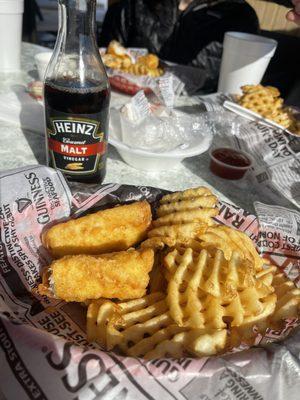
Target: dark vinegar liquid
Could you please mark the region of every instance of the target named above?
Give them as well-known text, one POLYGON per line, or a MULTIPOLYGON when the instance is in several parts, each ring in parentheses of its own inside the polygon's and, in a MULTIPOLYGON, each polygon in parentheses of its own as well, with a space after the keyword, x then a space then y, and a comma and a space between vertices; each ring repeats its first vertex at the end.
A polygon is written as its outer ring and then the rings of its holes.
MULTIPOLYGON (((80 87, 77 83, 69 79, 65 79, 54 82, 50 81, 45 81, 44 92, 44 96, 47 130, 52 130, 51 120, 54 118, 52 117, 66 119, 70 118, 70 120, 83 118, 83 120, 88 119, 98 121, 104 133, 104 145, 106 149, 109 114, 110 92, 110 88, 104 88, 100 86, 95 82, 91 81, 86 81, 84 87, 80 87)), ((71 180, 94 183, 101 183, 105 177, 106 169, 106 150, 101 156, 101 161, 98 168, 94 173, 80 174, 69 173, 62 169, 66 177, 71 180)), ((79 143, 83 138, 78 133, 70 132, 67 136, 71 143, 79 143)), ((49 166, 56 168, 50 155, 49 149, 49 166)))

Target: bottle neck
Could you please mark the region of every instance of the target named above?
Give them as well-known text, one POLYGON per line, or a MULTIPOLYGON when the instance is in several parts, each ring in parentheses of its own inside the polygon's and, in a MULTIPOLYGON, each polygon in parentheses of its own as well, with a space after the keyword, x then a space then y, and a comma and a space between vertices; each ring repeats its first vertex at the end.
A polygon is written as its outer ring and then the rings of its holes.
POLYGON ((59 4, 59 31, 58 33, 64 45, 64 50, 72 49, 73 51, 84 44, 84 46, 91 45, 95 48, 97 46, 95 34, 95 18, 96 0, 58 0, 59 4))
POLYGON ((59 31, 52 58, 47 69, 46 81, 64 81, 64 85, 69 86, 73 86, 85 88, 92 85, 105 88, 109 87, 107 76, 100 55, 95 36, 95 12, 96 0, 58 0, 59 4, 59 31))

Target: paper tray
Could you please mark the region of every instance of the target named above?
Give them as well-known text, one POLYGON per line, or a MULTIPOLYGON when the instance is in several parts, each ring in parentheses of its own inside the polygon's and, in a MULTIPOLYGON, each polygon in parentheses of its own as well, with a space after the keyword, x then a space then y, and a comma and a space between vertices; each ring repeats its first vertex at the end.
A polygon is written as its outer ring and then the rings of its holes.
MULTIPOLYGON (((95 344, 87 343, 85 333, 85 312, 78 304, 46 299, 41 300, 32 292, 42 269, 51 259, 41 244, 40 236, 49 225, 87 212, 130 201, 145 199, 154 205, 156 201, 164 192, 159 189, 141 186, 137 187, 117 184, 95 185, 67 184, 61 173, 41 165, 3 172, 0 176, 1 187, 11 189, 1 191, 1 225, 0 344, 1 390, 7 399, 105 399, 190 399, 217 399, 221 398, 240 399, 275 399, 298 398, 299 391, 297 378, 300 373, 300 331, 294 331, 299 322, 296 318, 287 320, 283 331, 268 331, 264 337, 257 336, 257 344, 264 345, 282 338, 293 331, 293 335, 282 343, 261 348, 255 348, 222 357, 206 359, 164 359, 148 361, 127 357, 121 357, 112 352, 104 352, 95 344), (38 207, 43 200, 44 207, 38 207)), ((265 253, 287 273, 294 282, 299 284, 300 257, 296 247, 286 245, 297 238, 297 225, 294 221, 300 221, 299 213, 281 208, 258 204, 259 220, 244 210, 223 202, 219 206, 218 221, 246 232, 258 245, 260 251, 265 253)))

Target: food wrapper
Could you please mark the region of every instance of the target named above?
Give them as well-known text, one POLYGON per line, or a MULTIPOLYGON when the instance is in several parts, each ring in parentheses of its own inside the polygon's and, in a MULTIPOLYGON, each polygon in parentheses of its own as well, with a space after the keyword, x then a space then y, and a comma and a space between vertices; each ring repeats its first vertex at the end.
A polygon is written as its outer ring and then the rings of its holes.
MULTIPOLYGON (((42 268, 49 263, 50 257, 41 244, 41 234, 52 225, 60 221, 80 216, 85 213, 137 200, 146 199, 155 207, 157 200, 166 192, 159 189, 141 186, 136 187, 116 184, 96 185, 86 185, 66 182, 61 173, 43 166, 35 166, 3 172, 0 176, 1 184, 0 218, 1 222, 0 263, 1 271, 0 294, 0 369, 1 373, 0 394, 3 399, 83 399, 87 400, 98 399, 113 400, 128 399, 203 399, 297 399, 299 394, 300 354, 300 331, 296 328, 300 322, 296 318, 287 320, 280 331, 268 330, 264 336, 257 336, 256 343, 265 346, 248 349, 244 345, 234 353, 219 357, 196 359, 191 358, 146 360, 120 356, 112 352, 102 352, 98 345, 87 342, 85 331, 85 311, 81 305, 37 296, 35 290, 39 282, 42 268), (271 343, 283 339, 289 334, 288 338, 279 343, 271 343)), ((221 201, 217 220, 247 233, 257 245, 259 251, 278 265, 295 284, 299 286, 300 260, 300 213, 282 208, 256 203, 257 216, 221 201)))

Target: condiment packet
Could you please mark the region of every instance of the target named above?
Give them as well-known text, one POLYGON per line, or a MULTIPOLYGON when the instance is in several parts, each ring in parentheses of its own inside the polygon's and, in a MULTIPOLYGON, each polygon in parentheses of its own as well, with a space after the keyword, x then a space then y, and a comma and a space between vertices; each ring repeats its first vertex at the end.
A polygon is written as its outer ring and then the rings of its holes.
POLYGON ((138 123, 151 114, 151 108, 150 104, 145 95, 143 91, 140 91, 132 98, 130 102, 123 106, 120 111, 121 113, 121 117, 134 124, 138 123))
POLYGON ((160 104, 153 104, 143 91, 138 92, 129 102, 118 111, 114 109, 111 114, 111 124, 113 133, 120 130, 120 134, 116 135, 122 142, 132 148, 145 150, 158 153, 191 148, 201 145, 204 139, 212 136, 212 130, 209 123, 209 119, 205 113, 194 115, 188 114, 173 108, 175 99, 172 95, 171 81, 169 79, 162 81, 159 91, 157 93, 161 100, 160 104))

